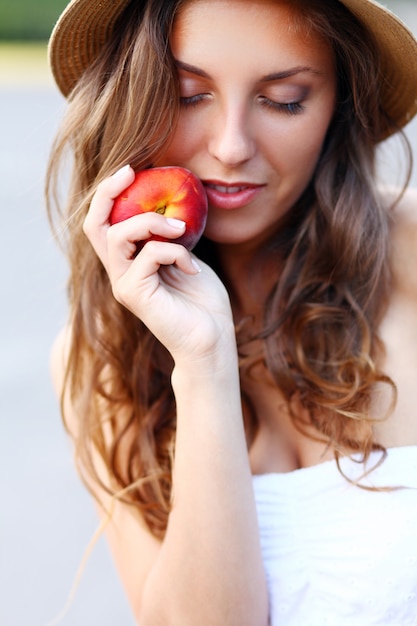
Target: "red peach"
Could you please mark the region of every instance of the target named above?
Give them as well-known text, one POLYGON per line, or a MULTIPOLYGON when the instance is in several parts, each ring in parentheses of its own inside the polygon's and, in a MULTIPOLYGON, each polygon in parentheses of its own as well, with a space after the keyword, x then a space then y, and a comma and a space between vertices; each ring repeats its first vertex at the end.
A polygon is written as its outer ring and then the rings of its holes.
POLYGON ((166 239, 157 235, 153 235, 147 240, 172 241, 183 245, 190 250, 194 247, 200 238, 206 225, 208 206, 206 193, 202 183, 190 170, 177 166, 167 166, 142 170, 136 173, 134 182, 121 193, 115 200, 110 216, 110 223, 114 224, 141 213, 152 211, 165 215, 166 217, 179 219, 185 221, 186 229, 183 235, 175 239, 166 239))

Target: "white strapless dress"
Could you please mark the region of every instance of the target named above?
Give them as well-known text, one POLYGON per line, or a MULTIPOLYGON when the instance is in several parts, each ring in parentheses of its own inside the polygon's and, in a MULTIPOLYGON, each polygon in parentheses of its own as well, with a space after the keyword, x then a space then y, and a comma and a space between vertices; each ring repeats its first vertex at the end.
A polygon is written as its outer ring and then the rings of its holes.
MULTIPOLYGON (((361 483, 379 487, 405 487, 395 491, 367 491, 347 482, 333 461, 287 473, 255 475, 253 481, 258 513, 261 544, 270 597, 270 626, 417 626, 417 446, 388 449, 387 459, 361 483)), ((352 479, 357 479, 364 471, 363 465, 350 458, 342 458, 341 469, 352 479)), ((368 464, 372 466, 379 457, 379 453, 373 453, 368 464)))

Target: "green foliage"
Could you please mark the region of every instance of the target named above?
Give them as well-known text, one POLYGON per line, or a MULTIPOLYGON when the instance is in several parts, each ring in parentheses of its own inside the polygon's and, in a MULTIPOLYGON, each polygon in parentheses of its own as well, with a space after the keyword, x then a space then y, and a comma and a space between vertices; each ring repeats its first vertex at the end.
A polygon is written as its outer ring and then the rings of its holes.
POLYGON ((1 0, 0 5, 0 40, 5 41, 11 41, 16 40, 25 41, 47 40, 56 21, 63 9, 67 4, 69 0, 1 0))
MULTIPOLYGON (((69 0, 0 0, 0 41, 44 41, 48 39, 54 24, 69 0)), ((382 3, 395 11, 403 5, 413 6, 416 0, 382 0, 382 3)))

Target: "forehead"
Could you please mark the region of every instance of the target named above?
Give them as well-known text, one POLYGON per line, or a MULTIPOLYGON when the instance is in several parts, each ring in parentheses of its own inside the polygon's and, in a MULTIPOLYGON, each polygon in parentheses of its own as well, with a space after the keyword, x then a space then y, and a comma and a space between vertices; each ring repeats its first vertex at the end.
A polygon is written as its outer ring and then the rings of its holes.
POLYGON ((333 52, 329 43, 317 33, 303 10, 287 0, 186 0, 177 13, 171 38, 171 46, 174 56, 178 58, 191 54, 207 61, 220 64, 237 57, 242 63, 271 55, 271 62, 276 61, 277 54, 284 63, 286 58, 303 56, 304 60, 326 65, 333 65, 333 52))

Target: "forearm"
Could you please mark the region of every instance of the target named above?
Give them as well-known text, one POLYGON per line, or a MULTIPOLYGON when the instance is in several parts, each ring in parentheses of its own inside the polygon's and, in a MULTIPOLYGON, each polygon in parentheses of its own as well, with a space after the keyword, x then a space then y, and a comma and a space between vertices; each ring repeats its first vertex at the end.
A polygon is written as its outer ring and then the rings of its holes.
POLYGON ((149 578, 143 598, 140 626, 163 624, 167 626, 209 625, 224 626, 263 626, 267 621, 267 596, 260 550, 256 513, 242 417, 236 354, 229 344, 227 350, 218 351, 222 362, 217 362, 215 356, 192 366, 181 364, 176 366, 173 376, 173 384, 177 402, 177 433, 175 458, 173 507, 160 556, 149 578))
POLYGON ((114 522, 113 544, 140 626, 265 626, 267 610, 267 600, 251 477, 243 425, 233 318, 227 290, 213 270, 200 260, 196 262, 185 247, 174 243, 179 233, 165 217, 155 212, 148 212, 109 227, 109 215, 114 200, 133 181, 134 171, 129 167, 124 173, 105 179, 98 187, 83 225, 84 231, 108 273, 114 297, 143 323, 170 353, 175 363, 172 381, 177 405, 176 449, 173 476, 173 505, 165 537, 156 551, 152 535, 138 524, 137 530, 124 510, 114 522), (135 256, 136 242, 146 241, 155 235, 162 239, 148 241, 135 256))

